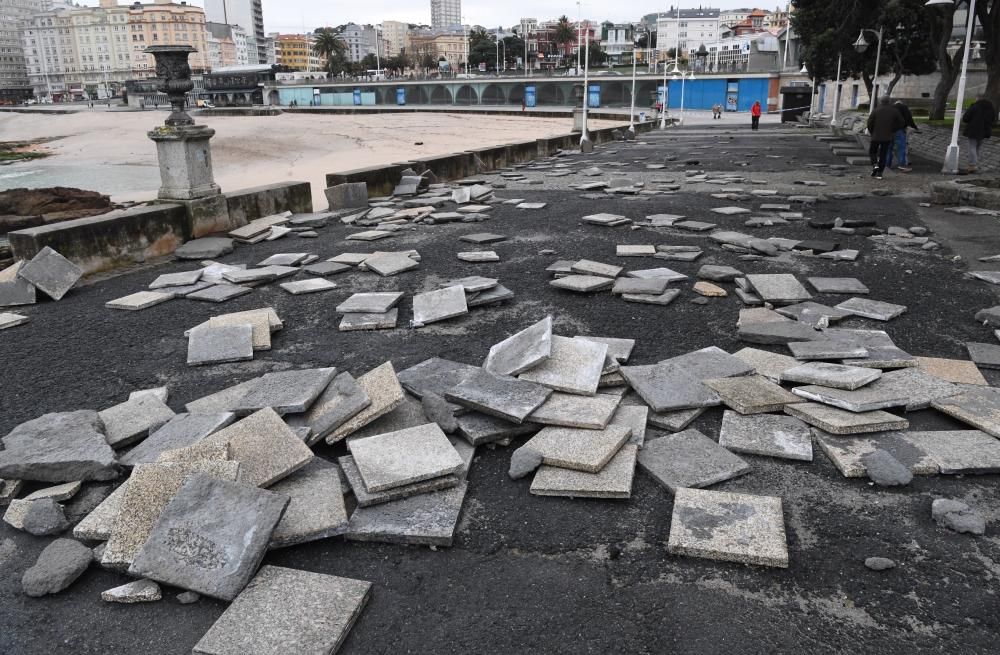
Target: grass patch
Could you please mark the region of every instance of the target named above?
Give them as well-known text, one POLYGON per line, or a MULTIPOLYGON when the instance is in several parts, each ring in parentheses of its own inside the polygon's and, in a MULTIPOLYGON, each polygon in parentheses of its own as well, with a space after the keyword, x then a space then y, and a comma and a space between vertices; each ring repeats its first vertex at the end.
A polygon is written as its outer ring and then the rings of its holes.
POLYGON ((14 142, 0 142, 0 164, 6 164, 21 161, 29 161, 48 157, 51 153, 37 151, 33 149, 40 141, 16 141, 14 142))

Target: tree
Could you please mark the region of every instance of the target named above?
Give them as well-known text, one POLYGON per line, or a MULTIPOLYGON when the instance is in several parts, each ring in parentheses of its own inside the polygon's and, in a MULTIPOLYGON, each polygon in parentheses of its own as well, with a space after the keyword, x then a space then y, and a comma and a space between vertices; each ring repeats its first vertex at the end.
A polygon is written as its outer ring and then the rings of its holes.
POLYGON ((523 57, 524 51, 524 40, 518 36, 508 36, 503 39, 503 44, 501 47, 501 56, 505 61, 508 68, 514 68, 519 57, 523 57))
POLYGON ((557 44, 562 47, 564 52, 567 45, 577 41, 578 37, 577 30, 573 28, 565 14, 558 19, 554 34, 554 39, 557 44))
POLYGON ((337 33, 331 28, 318 28, 314 34, 313 52, 321 59, 325 61, 325 70, 332 75, 338 75, 348 67, 346 56, 346 45, 337 33))
POLYGON ((495 65, 496 57, 496 43, 491 35, 490 35, 482 28, 476 28, 469 33, 468 41, 469 53, 469 63, 470 67, 476 67, 481 63, 486 63, 489 68, 495 65))
POLYGON ((981 0, 976 4, 976 15, 978 22, 981 26, 983 38, 985 45, 983 49, 983 58, 987 68, 987 82, 985 94, 995 107, 1000 105, 1000 2, 995 1, 991 3, 981 0))
POLYGON ((958 5, 951 5, 938 14, 939 20, 935 22, 930 41, 936 45, 937 64, 940 74, 938 82, 934 90, 932 104, 928 117, 933 120, 943 120, 947 107, 947 99, 958 77, 963 56, 964 38, 954 53, 949 55, 948 48, 954 26, 955 11, 958 5))
POLYGON ((590 69, 591 68, 604 65, 608 59, 606 52, 601 48, 599 43, 591 42, 589 49, 588 60, 590 69))

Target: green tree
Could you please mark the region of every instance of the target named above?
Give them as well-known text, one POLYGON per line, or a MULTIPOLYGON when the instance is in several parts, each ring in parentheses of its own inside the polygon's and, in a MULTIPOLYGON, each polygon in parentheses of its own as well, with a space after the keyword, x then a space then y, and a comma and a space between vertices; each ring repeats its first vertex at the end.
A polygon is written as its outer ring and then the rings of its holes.
POLYGON ((562 48, 561 52, 565 52, 565 47, 569 44, 577 42, 578 38, 577 30, 571 25, 569 20, 566 15, 562 15, 558 20, 554 34, 554 40, 562 48))
POLYGON ((496 43, 493 37, 482 28, 476 28, 471 31, 468 36, 468 56, 470 68, 478 67, 479 63, 486 63, 489 68, 495 67, 496 57, 496 43))
POLYGON ((976 4, 976 16, 982 31, 982 36, 985 43, 982 55, 987 68, 987 84, 985 92, 990 101, 996 106, 1000 106, 1000 2, 981 0, 976 4))
POLYGON ((325 62, 326 72, 333 75, 339 74, 348 68, 348 64, 346 56, 346 45, 340 37, 338 32, 335 32, 333 28, 320 28, 315 31, 313 50, 314 54, 325 62))
POLYGON ((935 45, 938 69, 940 73, 938 82, 933 93, 933 98, 929 116, 932 120, 941 120, 945 118, 948 97, 959 75, 963 55, 964 43, 964 36, 959 48, 952 53, 948 52, 954 25, 955 13, 957 5, 945 6, 943 10, 937 12, 939 19, 933 23, 933 29, 930 41, 935 45))
POLYGON ((506 62, 508 68, 514 68, 519 57, 523 57, 524 53, 524 43, 523 39, 516 35, 503 38, 503 45, 501 48, 501 56, 506 62))

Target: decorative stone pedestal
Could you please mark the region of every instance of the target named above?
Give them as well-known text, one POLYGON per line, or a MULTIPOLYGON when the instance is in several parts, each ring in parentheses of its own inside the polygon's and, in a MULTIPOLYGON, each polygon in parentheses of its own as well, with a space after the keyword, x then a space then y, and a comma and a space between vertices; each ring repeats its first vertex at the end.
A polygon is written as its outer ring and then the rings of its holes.
POLYGON ((161 179, 161 186, 157 197, 166 200, 188 200, 202 198, 221 194, 221 189, 214 181, 209 140, 216 133, 213 129, 200 125, 178 126, 164 126, 156 128, 148 133, 149 138, 156 143, 161 179))

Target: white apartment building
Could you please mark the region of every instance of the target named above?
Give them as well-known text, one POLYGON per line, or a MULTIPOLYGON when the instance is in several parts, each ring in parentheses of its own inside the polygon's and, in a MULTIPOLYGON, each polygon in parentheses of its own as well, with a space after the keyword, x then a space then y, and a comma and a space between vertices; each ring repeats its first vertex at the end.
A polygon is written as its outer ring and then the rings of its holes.
POLYGON ((22 40, 22 31, 31 15, 50 8, 51 2, 44 0, 0 0, 0 89, 26 86, 30 83, 22 40))
MULTIPOLYGON (((239 25, 245 31, 250 52, 251 65, 267 63, 269 46, 265 35, 262 8, 262 0, 204 0, 204 8, 207 21, 218 23, 239 25)), ((273 51, 273 42, 270 46, 273 51)))
MULTIPOLYGON (((712 43, 705 44, 708 55, 704 62, 703 72, 767 72, 779 70, 781 66, 780 57, 782 53, 778 37, 768 32, 760 33, 725 39, 712 43)), ((688 53, 692 59, 695 48, 688 53)))
POLYGON ((363 26, 351 23, 346 26, 340 34, 340 36, 347 46, 346 51, 349 61, 356 63, 361 61, 369 54, 375 54, 376 50, 376 32, 374 27, 370 25, 363 26))
POLYGON ((633 29, 630 23, 617 24, 609 22, 601 23, 601 38, 600 45, 608 57, 611 63, 616 64, 630 63, 634 52, 633 29))
POLYGON ((718 41, 721 37, 722 23, 720 16, 720 10, 711 8, 681 9, 672 8, 668 12, 659 14, 657 18, 657 40, 658 48, 663 52, 679 46, 680 52, 687 52, 698 49, 699 45, 718 41))
POLYGON ((409 52, 410 48, 409 31, 409 27, 407 23, 396 21, 383 21, 381 24, 381 43, 384 56, 394 56, 398 55, 402 52, 409 52))
POLYGON ((463 23, 462 19, 461 0, 430 0, 431 10, 431 24, 433 29, 446 29, 463 23))

